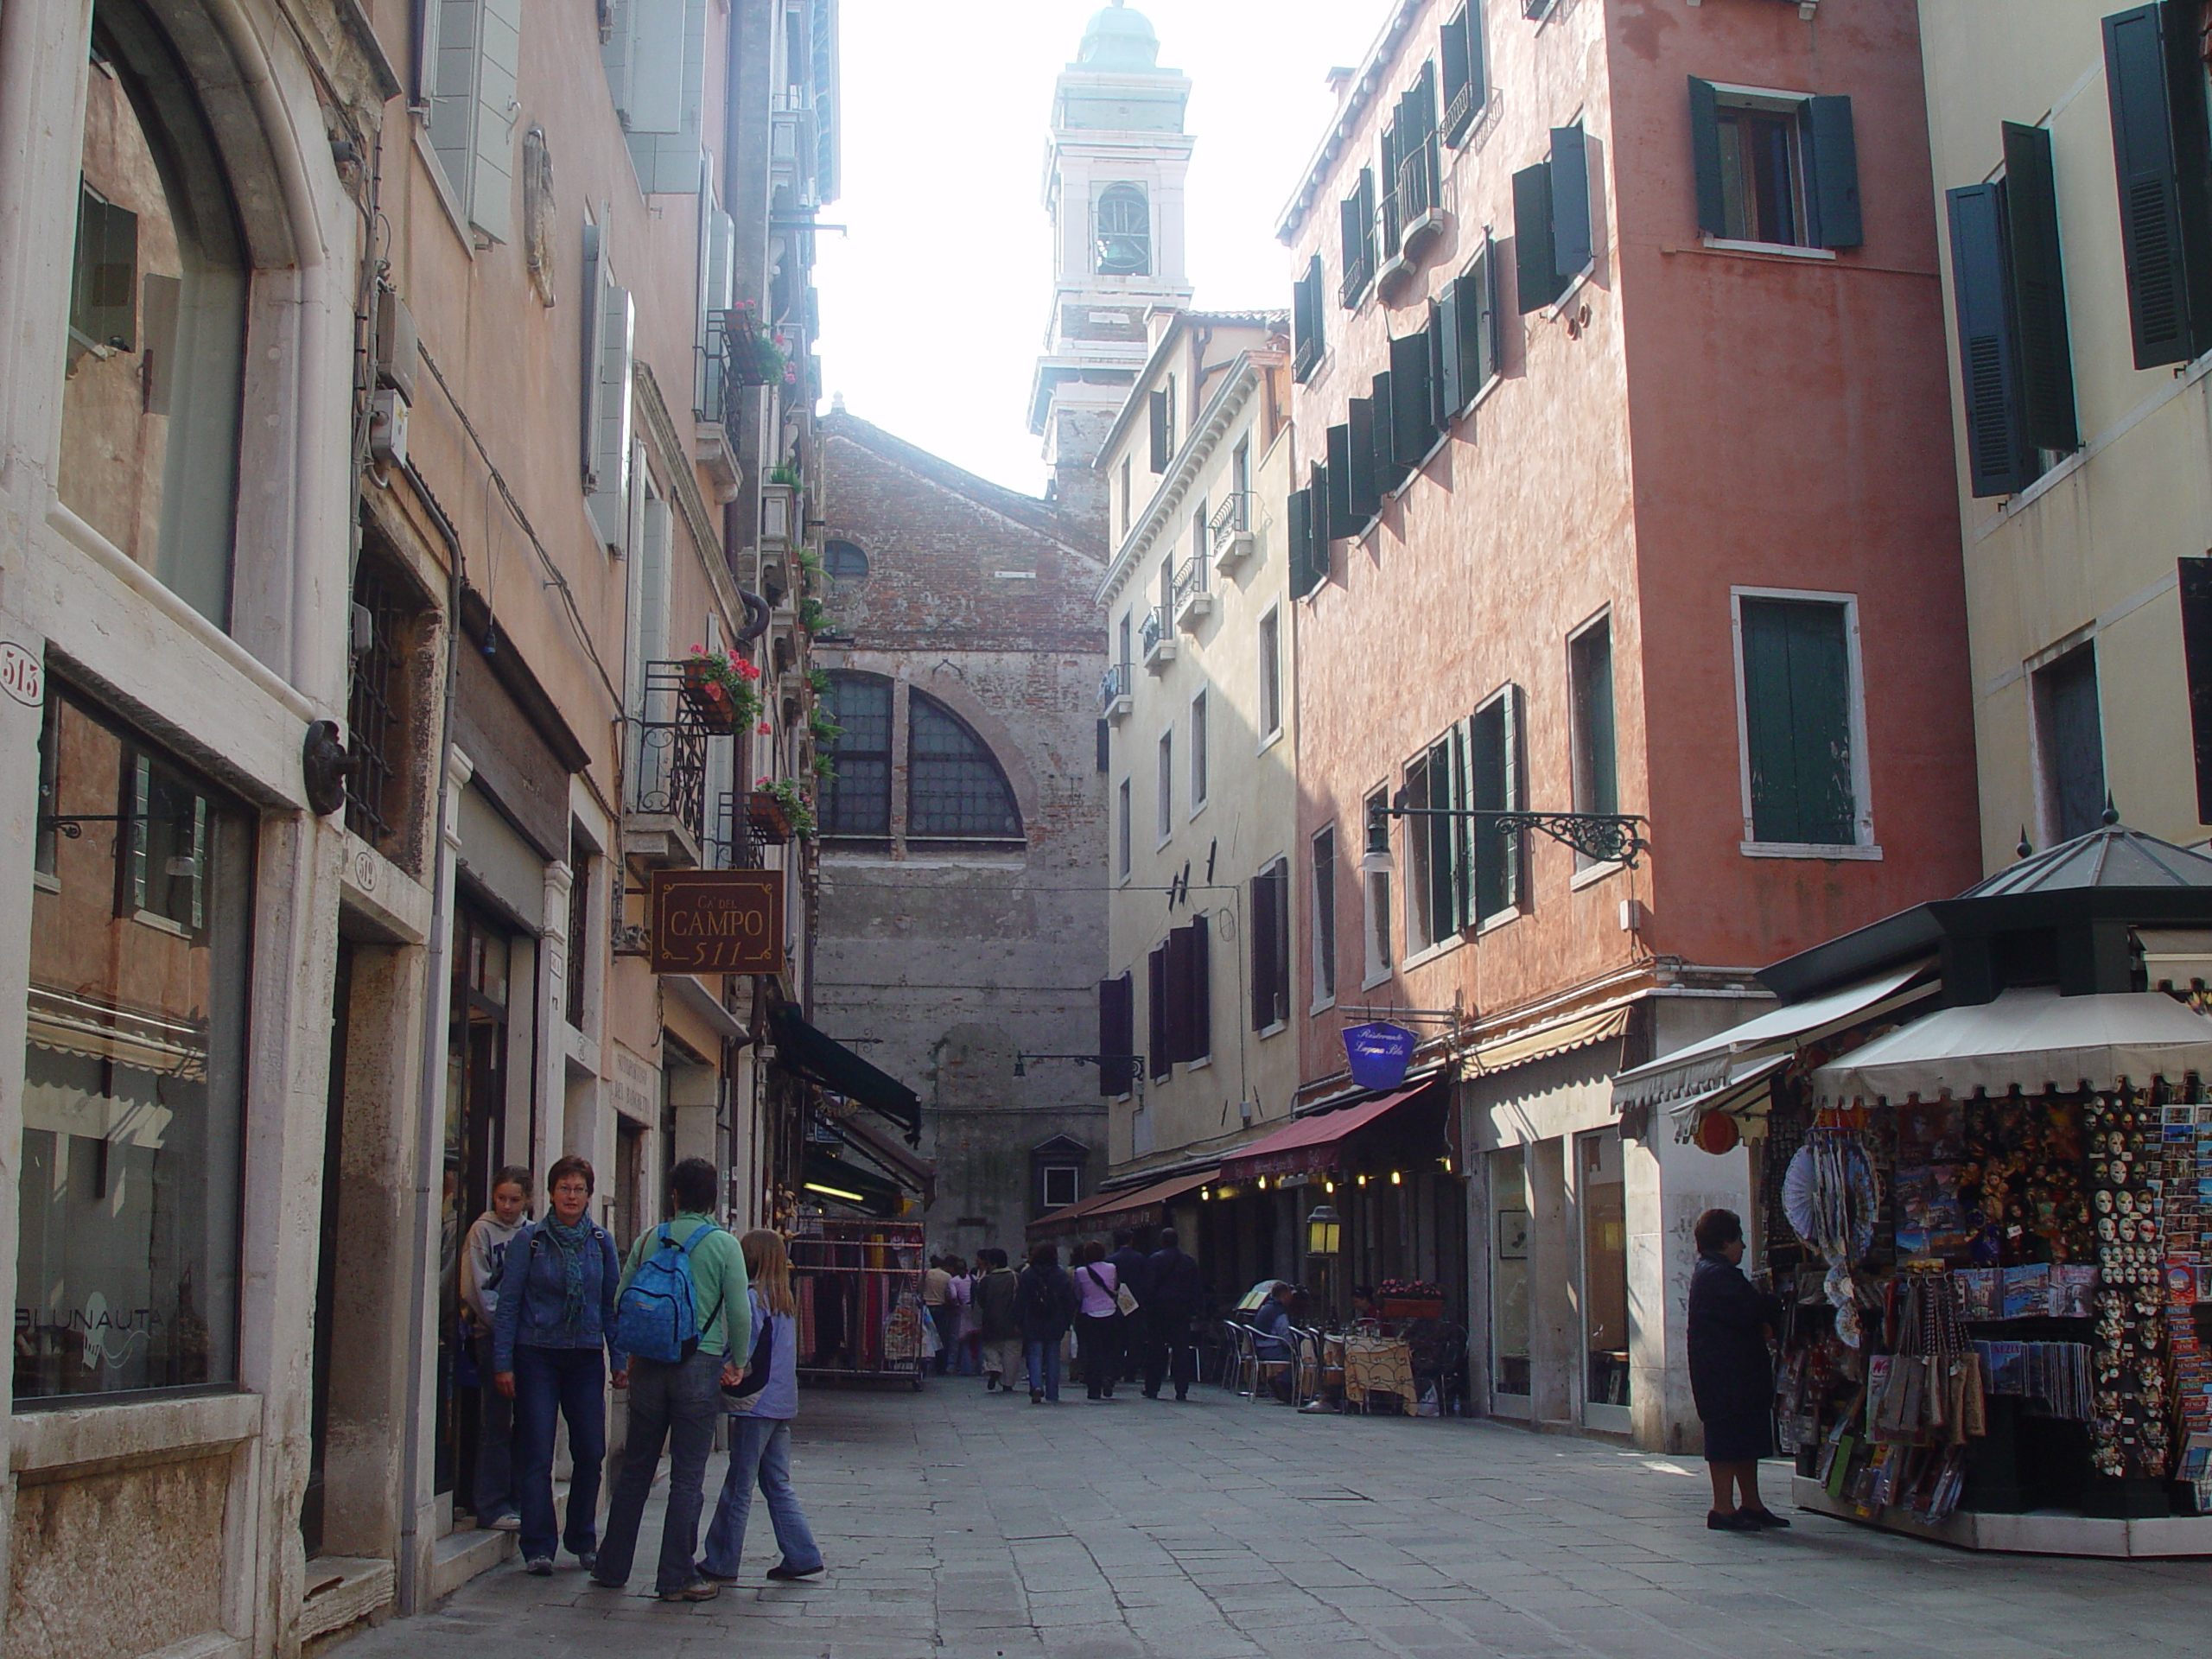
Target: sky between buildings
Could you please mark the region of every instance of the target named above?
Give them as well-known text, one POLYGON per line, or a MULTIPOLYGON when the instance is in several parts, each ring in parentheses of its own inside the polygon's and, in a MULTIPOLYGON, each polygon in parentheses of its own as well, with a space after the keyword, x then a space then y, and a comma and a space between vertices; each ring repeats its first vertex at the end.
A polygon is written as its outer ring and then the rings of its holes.
MULTIPOLYGON (((1041 191, 1054 82, 1103 0, 844 0, 842 9, 842 198, 821 215, 849 232, 822 236, 816 278, 821 294, 825 392, 842 393, 850 411, 1001 484, 1034 493, 1045 487, 1039 440, 1027 432, 1026 403, 1050 310, 1051 247, 1041 191)), ((1288 307, 1292 271, 1274 227, 1335 107, 1324 78, 1330 66, 1359 64, 1382 24, 1387 0, 1134 0, 1161 38, 1160 62, 1192 78, 1187 125, 1198 140, 1188 184, 1189 266, 1198 306, 1224 309, 1288 307)))

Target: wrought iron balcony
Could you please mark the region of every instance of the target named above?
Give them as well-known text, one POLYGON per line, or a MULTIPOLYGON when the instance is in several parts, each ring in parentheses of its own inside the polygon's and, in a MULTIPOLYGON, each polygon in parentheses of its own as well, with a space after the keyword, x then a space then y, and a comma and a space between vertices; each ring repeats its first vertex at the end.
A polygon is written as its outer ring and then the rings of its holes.
POLYGON ((1157 607, 1146 613, 1140 629, 1140 644, 1143 662, 1147 670, 1155 673, 1162 671, 1176 655, 1177 645, 1168 612, 1165 607, 1157 607))
POLYGON ((760 840, 750 824, 744 805, 745 794, 735 791, 723 791, 715 797, 713 835, 705 839, 702 864, 709 869, 759 869, 764 868, 760 840))
POLYGON ((1211 563, 1204 549, 1198 549, 1178 568, 1173 582, 1173 616, 1176 626, 1187 632, 1195 632, 1197 623, 1211 612, 1211 563))
POLYGON ((1133 689, 1133 665, 1128 663, 1117 663, 1108 666, 1102 677, 1100 696, 1102 714, 1109 721, 1117 721, 1127 715, 1130 710, 1133 689))
POLYGON ((1344 308, 1353 309, 1374 279, 1376 267, 1373 239, 1370 232, 1357 249, 1347 251, 1345 269, 1340 288, 1340 300, 1344 308))
POLYGON ((1249 492, 1238 492, 1227 496, 1215 510, 1209 524, 1209 543, 1216 571, 1225 575, 1251 550, 1253 543, 1252 524, 1252 497, 1249 492))
POLYGON ((632 822, 626 828, 626 849, 665 868, 696 866, 706 836, 705 790, 709 739, 715 734, 713 724, 685 693, 685 664, 655 660, 645 664, 643 708, 636 726, 638 742, 631 803, 632 822))
POLYGON ((1410 257, 1415 247, 1435 226, 1435 217, 1440 207, 1439 182, 1440 160, 1437 136, 1432 130, 1404 156, 1401 163, 1395 195, 1400 220, 1391 245, 1410 257))

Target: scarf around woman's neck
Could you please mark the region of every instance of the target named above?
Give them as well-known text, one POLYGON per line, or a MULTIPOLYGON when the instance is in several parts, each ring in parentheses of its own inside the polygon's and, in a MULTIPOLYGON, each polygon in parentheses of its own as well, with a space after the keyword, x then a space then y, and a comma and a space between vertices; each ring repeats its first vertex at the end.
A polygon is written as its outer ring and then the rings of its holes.
POLYGON ((594 1231, 588 1221, 582 1218, 573 1226, 563 1225, 550 1214, 543 1224, 544 1231, 558 1250, 564 1273, 563 1325, 565 1331, 579 1332, 585 1303, 584 1281, 585 1251, 594 1231))

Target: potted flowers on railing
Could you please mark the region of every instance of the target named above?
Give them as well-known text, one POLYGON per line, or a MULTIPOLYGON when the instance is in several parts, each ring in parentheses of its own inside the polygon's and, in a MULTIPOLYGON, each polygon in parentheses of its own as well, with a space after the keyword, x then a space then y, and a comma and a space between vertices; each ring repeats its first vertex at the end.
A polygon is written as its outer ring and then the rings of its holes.
POLYGON ((798 608, 798 623, 800 629, 811 635, 820 633, 829 623, 827 610, 820 599, 810 594, 802 599, 798 608))
POLYGON ((1376 1295, 1381 1314, 1384 1319, 1439 1319, 1443 1312, 1444 1301, 1441 1286, 1431 1281, 1388 1280, 1376 1286, 1376 1295))
POLYGON ((760 715, 761 704, 757 684, 762 671, 749 661, 695 645, 683 664, 682 696, 700 722, 716 735, 732 734, 760 715))
POLYGON ((729 374, 735 384, 746 385, 772 385, 785 383, 793 372, 773 330, 761 323, 755 303, 747 300, 723 315, 723 330, 728 355, 729 374))
POLYGON ((792 838, 810 839, 816 835, 816 821, 810 798, 795 779, 773 779, 760 777, 747 798, 747 820, 757 836, 766 844, 782 844, 792 838))

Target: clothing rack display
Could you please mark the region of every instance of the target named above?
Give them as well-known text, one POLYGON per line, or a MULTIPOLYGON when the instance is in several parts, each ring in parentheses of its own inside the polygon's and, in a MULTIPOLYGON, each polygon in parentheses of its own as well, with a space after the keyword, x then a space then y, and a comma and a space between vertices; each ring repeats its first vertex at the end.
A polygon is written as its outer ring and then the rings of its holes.
POLYGON ((918 1223, 802 1217, 796 1222, 790 1245, 798 1307, 797 1333, 801 1377, 896 1378, 922 1387, 924 1342, 921 1287, 925 1247, 925 1228, 918 1223))

